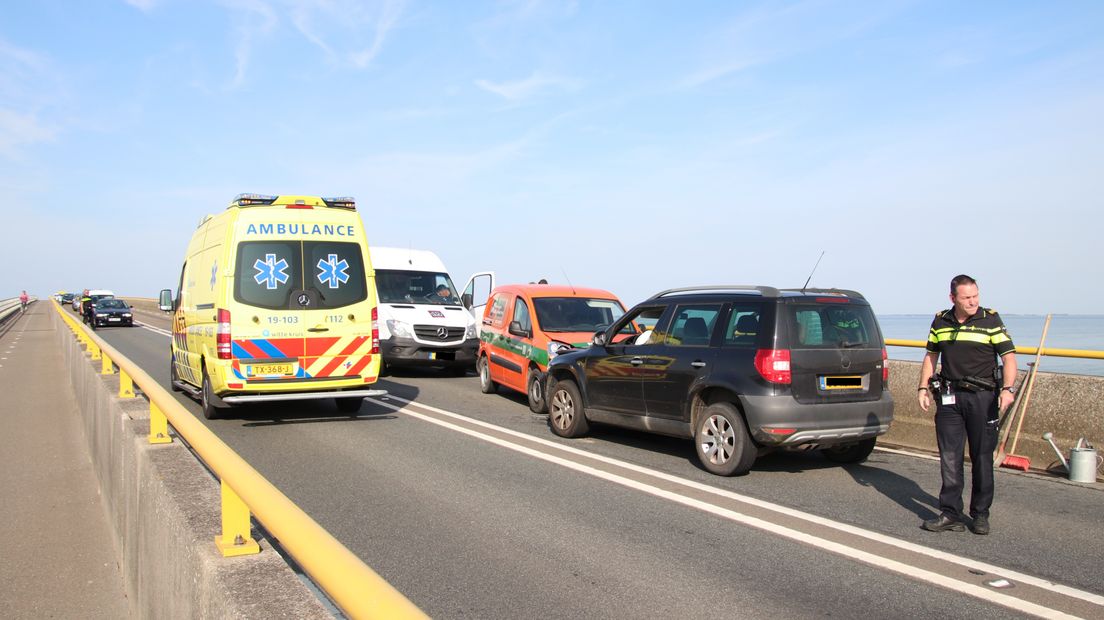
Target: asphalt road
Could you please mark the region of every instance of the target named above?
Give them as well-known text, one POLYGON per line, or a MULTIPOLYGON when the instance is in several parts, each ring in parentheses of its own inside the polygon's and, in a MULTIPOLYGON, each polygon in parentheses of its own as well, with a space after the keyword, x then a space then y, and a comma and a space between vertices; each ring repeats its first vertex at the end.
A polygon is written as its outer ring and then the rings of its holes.
MULTIPOLYGON (((612 429, 595 429, 587 439, 563 440, 549 432, 544 417, 530 414, 521 393, 480 394, 477 377, 454 378, 428 371, 403 373, 378 382, 391 397, 367 400, 356 415, 341 414, 327 401, 234 409, 230 418, 206 422, 212 430, 354 552, 432 617, 729 617, 947 617, 996 618, 1046 616, 1104 617, 1104 494, 1097 485, 1088 486, 999 470, 990 536, 922 531, 920 521, 936 515, 939 464, 931 458, 879 450, 863 465, 840 467, 813 453, 780 453, 761 459, 747 477, 719 478, 701 470, 689 442, 612 429)), ((138 327, 102 329, 97 333, 168 386, 168 336, 138 327)), ((138 316, 157 329, 169 327, 162 317, 138 316)), ((181 395, 180 400, 199 417, 197 403, 181 395)))

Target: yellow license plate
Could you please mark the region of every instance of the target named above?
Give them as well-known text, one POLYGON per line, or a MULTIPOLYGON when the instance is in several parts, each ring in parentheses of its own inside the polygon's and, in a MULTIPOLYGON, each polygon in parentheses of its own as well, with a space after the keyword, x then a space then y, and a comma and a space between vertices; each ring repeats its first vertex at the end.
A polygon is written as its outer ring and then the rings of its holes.
POLYGON ((261 376, 293 376, 296 371, 295 364, 289 363, 281 363, 277 364, 255 364, 247 366, 247 374, 254 377, 261 376))

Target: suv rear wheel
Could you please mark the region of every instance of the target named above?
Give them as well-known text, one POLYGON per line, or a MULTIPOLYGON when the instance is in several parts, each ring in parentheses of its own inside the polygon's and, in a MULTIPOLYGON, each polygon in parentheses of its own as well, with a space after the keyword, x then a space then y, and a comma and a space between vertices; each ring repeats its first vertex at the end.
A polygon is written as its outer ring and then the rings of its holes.
POLYGON ((562 437, 573 438, 585 435, 589 429, 589 425, 585 415, 581 397, 578 388, 572 380, 563 380, 556 383, 549 394, 548 402, 549 424, 552 431, 562 437))
POLYGON ((822 449, 822 452, 826 458, 836 463, 847 464, 859 463, 865 461, 872 452, 876 443, 876 438, 869 438, 858 442, 833 446, 822 449))
POLYGON ((695 433, 695 445, 698 456, 705 469, 715 474, 727 476, 747 473, 751 468, 757 456, 757 449, 749 436, 740 413, 734 406, 728 403, 715 403, 707 407, 701 415, 695 433))

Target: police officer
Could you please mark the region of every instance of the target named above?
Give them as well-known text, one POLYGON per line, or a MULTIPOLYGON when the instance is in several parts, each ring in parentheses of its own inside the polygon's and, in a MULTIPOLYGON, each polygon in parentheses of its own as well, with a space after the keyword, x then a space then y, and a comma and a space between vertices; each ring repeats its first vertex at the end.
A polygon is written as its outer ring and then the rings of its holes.
POLYGON ((92 301, 88 289, 84 289, 81 296, 80 305, 82 320, 85 323, 90 323, 92 301))
POLYGON ((919 405, 927 413, 934 399, 936 406, 935 422, 941 466, 940 516, 922 523, 923 529, 936 532, 965 530, 962 499, 964 442, 968 444, 972 470, 972 490, 970 503, 971 529, 976 534, 984 535, 990 532, 988 517, 994 494, 993 455, 997 442, 999 415, 1004 413, 1014 400, 1016 371, 1015 348, 999 315, 993 310, 980 307, 977 282, 968 275, 957 275, 950 283, 950 298, 954 307, 936 314, 930 329, 918 390, 919 405), (942 355, 940 373, 935 375, 936 363, 942 355), (997 358, 1003 363, 1003 372, 997 373, 997 358))

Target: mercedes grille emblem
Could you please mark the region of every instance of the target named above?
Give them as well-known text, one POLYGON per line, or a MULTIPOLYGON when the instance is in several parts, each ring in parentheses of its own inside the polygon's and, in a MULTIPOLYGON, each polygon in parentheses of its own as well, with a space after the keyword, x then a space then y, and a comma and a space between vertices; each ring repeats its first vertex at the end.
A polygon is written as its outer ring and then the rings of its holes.
POLYGON ((298 295, 297 300, 300 306, 310 306, 310 298, 306 293, 302 293, 298 295))
POLYGON ((436 333, 439 339, 443 340, 447 339, 448 335, 448 329, 445 327, 438 327, 436 333))

